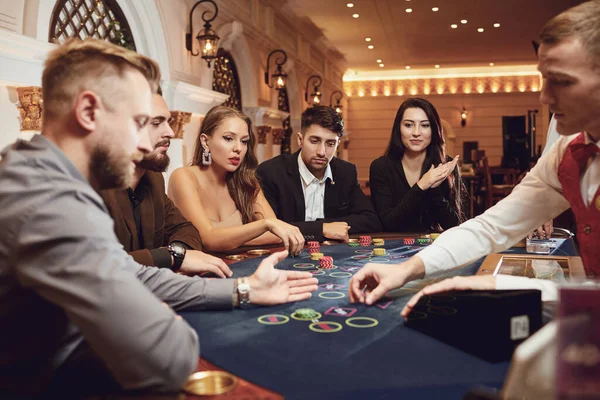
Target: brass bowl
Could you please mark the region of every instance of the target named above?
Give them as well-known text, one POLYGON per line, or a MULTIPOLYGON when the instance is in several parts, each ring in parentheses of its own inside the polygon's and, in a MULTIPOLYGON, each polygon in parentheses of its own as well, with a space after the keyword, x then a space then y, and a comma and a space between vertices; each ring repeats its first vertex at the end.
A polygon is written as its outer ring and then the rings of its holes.
POLYGON ((262 249, 255 249, 251 250, 248 250, 247 253, 248 255, 255 256, 261 256, 271 254, 271 252, 270 250, 262 249))
POLYGON ((237 377, 225 371, 201 371, 191 375, 183 388, 184 392, 194 395, 217 395, 225 393, 234 389, 238 382, 237 377))
POLYGON ((226 259, 231 260, 243 260, 249 257, 245 256, 247 255, 241 254, 238 254, 234 255, 230 255, 226 256, 226 259))

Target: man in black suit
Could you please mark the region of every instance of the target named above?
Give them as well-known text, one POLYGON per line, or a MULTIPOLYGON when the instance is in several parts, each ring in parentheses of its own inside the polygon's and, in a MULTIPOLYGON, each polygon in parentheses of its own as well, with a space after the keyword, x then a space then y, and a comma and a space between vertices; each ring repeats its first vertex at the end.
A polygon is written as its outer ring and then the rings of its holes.
POLYGON ((278 218, 296 226, 300 229, 306 240, 322 241, 326 238, 347 241, 349 233, 378 232, 382 230, 380 222, 369 199, 363 194, 358 182, 356 165, 334 157, 344 129, 343 119, 332 108, 325 106, 314 106, 304 111, 301 120, 301 132, 297 133, 297 140, 301 149, 293 155, 282 154, 259 165, 257 172, 264 193, 278 218))

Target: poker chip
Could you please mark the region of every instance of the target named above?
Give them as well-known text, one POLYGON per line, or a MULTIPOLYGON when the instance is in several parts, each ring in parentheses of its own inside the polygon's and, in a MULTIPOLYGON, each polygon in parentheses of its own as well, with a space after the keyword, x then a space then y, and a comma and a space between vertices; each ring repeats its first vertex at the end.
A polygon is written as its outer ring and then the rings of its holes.
POLYGON ((415 239, 413 238, 403 238, 403 244, 408 245, 416 244, 415 243, 415 239))
POLYGON ((417 238, 416 240, 417 244, 423 245, 425 244, 429 244, 431 243, 431 239, 429 238, 417 238))
POLYGON ((359 242, 360 246, 365 247, 367 247, 371 245, 371 237, 369 236, 360 236, 359 238, 359 242))
POLYGON ((374 248, 373 251, 373 255, 378 256, 384 256, 386 254, 386 250, 383 248, 374 248))
POLYGON ((311 260, 315 261, 319 261, 324 255, 325 254, 318 252, 314 252, 316 253, 311 253, 311 260))
POLYGON ((320 261, 320 265, 319 268, 322 269, 332 269, 333 267, 333 258, 330 256, 324 256, 318 261, 320 261))
POLYGON ((301 308, 294 311, 293 316, 302 319, 312 319, 318 316, 319 315, 314 309, 308 308, 301 308))
POLYGON ((320 252, 320 246, 319 242, 315 241, 309 241, 307 244, 309 253, 311 254, 320 252))
POLYGON ((380 238, 374 238, 372 241, 375 246, 383 246, 385 243, 384 239, 380 238))
POLYGON ((430 236, 431 240, 434 241, 442 234, 438 233, 431 233, 430 236))
POLYGON ((347 244, 351 247, 359 247, 360 245, 360 243, 358 242, 350 242, 347 244))

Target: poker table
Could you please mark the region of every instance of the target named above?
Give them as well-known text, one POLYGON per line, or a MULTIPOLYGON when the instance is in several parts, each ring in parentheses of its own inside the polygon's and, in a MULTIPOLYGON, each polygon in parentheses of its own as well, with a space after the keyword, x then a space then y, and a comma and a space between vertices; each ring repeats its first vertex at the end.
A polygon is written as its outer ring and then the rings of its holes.
MULTIPOLYGON (((490 363, 404 326, 400 312, 410 297, 427 284, 452 276, 475 274, 484 258, 464 267, 451 270, 424 280, 412 282, 390 293, 375 305, 349 304, 348 286, 351 276, 368 262, 398 263, 418 252, 426 245, 410 244, 401 238, 387 240, 378 248, 386 248, 386 256, 372 256, 374 246, 352 247, 346 244, 321 245, 321 252, 333 258, 334 269, 318 270, 319 261, 311 261, 307 248, 296 258, 288 258, 277 265, 280 269, 312 272, 319 280, 319 288, 309 300, 277 306, 236 309, 231 312, 185 312, 180 314, 197 332, 200 339, 201 369, 219 368, 232 373, 246 383, 227 398, 236 398, 249 394, 253 385, 266 389, 261 398, 273 398, 274 392, 288 399, 330 399, 395 398, 426 399, 459 398, 477 385, 501 389, 509 366, 508 362, 490 363), (298 319, 296 309, 311 308, 319 314, 308 320, 298 319)), ((235 277, 251 275, 265 256, 248 258, 230 265, 235 277)), ((572 239, 557 239, 557 246, 553 254, 575 255, 575 248, 572 239)), ((510 248, 507 253, 525 253, 524 248, 510 248)))

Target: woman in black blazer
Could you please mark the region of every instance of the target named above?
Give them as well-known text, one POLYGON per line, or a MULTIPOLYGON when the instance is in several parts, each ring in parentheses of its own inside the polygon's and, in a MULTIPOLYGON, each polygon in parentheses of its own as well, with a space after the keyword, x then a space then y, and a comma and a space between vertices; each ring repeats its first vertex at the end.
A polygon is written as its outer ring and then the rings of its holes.
POLYGON ((462 203, 465 191, 457 166, 458 156, 453 159, 446 156, 444 139, 439 116, 434 106, 426 100, 419 98, 409 98, 401 105, 396 115, 389 145, 384 155, 373 161, 370 167, 370 185, 373 202, 385 230, 397 232, 437 232, 458 225, 465 219, 462 210, 462 203))

